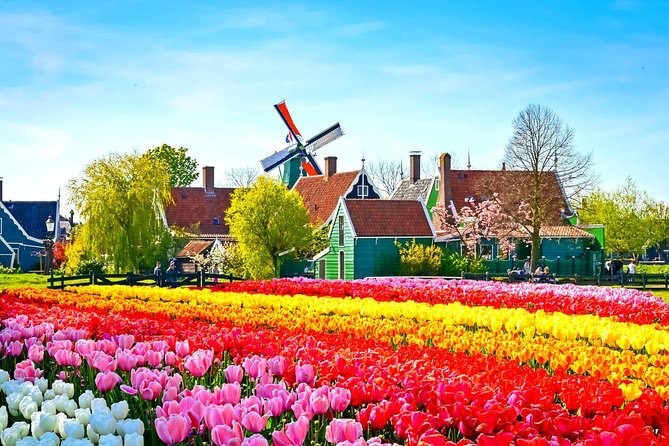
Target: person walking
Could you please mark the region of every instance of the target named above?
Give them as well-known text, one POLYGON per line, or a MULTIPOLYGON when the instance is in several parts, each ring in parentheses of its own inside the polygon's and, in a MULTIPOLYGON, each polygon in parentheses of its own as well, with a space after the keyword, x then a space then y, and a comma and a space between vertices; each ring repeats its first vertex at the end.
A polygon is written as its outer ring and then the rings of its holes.
POLYGON ((162 274, 161 263, 162 262, 158 261, 153 271, 153 273, 156 283, 160 285, 161 279, 162 274))

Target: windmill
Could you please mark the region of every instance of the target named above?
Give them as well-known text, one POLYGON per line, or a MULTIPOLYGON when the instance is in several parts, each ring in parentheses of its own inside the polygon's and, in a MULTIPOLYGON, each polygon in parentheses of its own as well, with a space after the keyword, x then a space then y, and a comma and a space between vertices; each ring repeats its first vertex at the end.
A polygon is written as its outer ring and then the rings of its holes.
POLYGON ((314 153, 320 148, 335 140, 344 134, 338 122, 305 141, 294 123, 284 100, 274 106, 289 131, 285 142, 290 144, 283 149, 261 160, 263 171, 267 172, 286 163, 282 177, 283 181, 288 187, 292 187, 301 174, 301 169, 309 176, 323 174, 314 157, 314 153))

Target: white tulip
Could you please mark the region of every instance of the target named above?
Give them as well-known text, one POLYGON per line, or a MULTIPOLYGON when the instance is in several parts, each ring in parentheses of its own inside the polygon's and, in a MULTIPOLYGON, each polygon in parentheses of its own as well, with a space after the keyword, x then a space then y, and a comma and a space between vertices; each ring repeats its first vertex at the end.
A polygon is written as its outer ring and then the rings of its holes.
POLYGON ((4 370, 5 369, 0 369, 0 384, 4 383, 10 380, 11 378, 10 373, 4 370))
POLYGON ((7 426, 8 422, 8 414, 7 407, 5 406, 0 406, 0 430, 4 430, 7 426))
POLYGON ((11 415, 15 417, 19 416, 19 409, 18 411, 19 404, 23 396, 22 394, 17 392, 18 393, 12 393, 7 395, 6 400, 7 407, 11 415))
POLYGON ((51 388, 54 392, 57 395, 61 395, 66 393, 63 386, 64 386, 65 382, 59 379, 55 379, 57 380, 54 380, 51 386, 51 388))
POLYGON ((38 423, 43 432, 54 432, 56 425, 56 421, 57 419, 55 414, 49 413, 42 410, 40 414, 39 413, 38 423))
POLYGON ((124 436, 124 442, 125 446, 144 446, 144 439, 143 435, 136 433, 132 433, 124 436))
POLYGON ((44 401, 49 400, 49 401, 54 399, 56 395, 52 389, 47 389, 44 393, 44 401))
POLYGON ((99 443, 98 441, 99 446, 123 446, 123 441, 122 437, 110 434, 108 434, 100 436, 99 443))
POLYGON ((132 433, 136 433, 140 435, 144 435, 145 426, 142 420, 136 419, 128 419, 117 422, 117 430, 119 435, 128 435, 132 433))
POLYGON ((45 431, 40 427, 39 423, 39 419, 31 421, 31 432, 34 437, 39 440, 42 438, 45 433, 45 431))
POLYGON ((55 426, 54 431, 62 437, 64 436, 64 424, 68 419, 67 415, 61 412, 55 415, 55 426))
POLYGON ((19 391, 20 383, 16 380, 8 380, 0 384, 0 388, 4 394, 8 396, 13 393, 17 393, 19 391))
POLYGON ((38 406, 41 406, 44 400, 42 391, 41 390, 38 386, 33 386, 26 395, 30 397, 38 406))
POLYGON ((76 402, 71 399, 69 399, 64 403, 63 408, 63 412, 67 414, 69 418, 70 416, 72 419, 75 415, 75 412, 78 407, 76 402))
POLYGON ((60 443, 60 446, 92 446, 93 444, 92 442, 86 439, 67 438, 60 443))
POLYGON ((69 419, 63 423, 63 436, 66 438, 70 438, 83 439, 85 435, 85 431, 84 426, 74 419, 69 419))
POLYGON ((90 408, 91 401, 95 398, 94 393, 90 390, 86 390, 78 399, 80 409, 81 408, 90 408))
POLYGON ((90 417, 91 413, 90 408, 80 408, 75 410, 75 417, 79 423, 83 424, 84 425, 88 425, 90 421, 90 417))
POLYGON ((91 401, 90 405, 92 414, 93 413, 100 412, 110 412, 106 402, 103 398, 95 398, 91 401))
POLYGON ((31 436, 27 436, 21 439, 20 439, 16 442, 16 446, 38 446, 39 442, 35 437, 31 436))
POLYGON ((48 413, 54 415, 58 412, 57 411, 55 403, 53 400, 47 400, 43 402, 41 409, 42 412, 48 413))
POLYGON ((65 407, 66 403, 71 400, 64 394, 58 394, 53 400, 56 406, 57 411, 60 412, 65 412, 65 407))
POLYGON ((24 396, 19 403, 19 410, 22 416, 27 420, 31 419, 31 415, 39 410, 37 403, 29 396, 24 396))
POLYGON ((48 384, 49 384, 47 379, 43 377, 39 377, 41 378, 36 378, 34 384, 40 389, 41 393, 42 393, 46 392, 48 388, 48 384))
POLYGON ((30 390, 34 387, 32 383, 29 381, 20 381, 19 389, 20 393, 24 396, 28 394, 30 390))
POLYGON ((127 400, 123 400, 118 402, 111 405, 111 410, 112 414, 116 420, 123 420, 128 416, 129 412, 129 406, 127 400))
POLYGON ((99 412, 93 411, 90 418, 90 426, 100 435, 113 434, 116 430, 116 421, 110 412, 99 412))
POLYGON ((0 440, 3 446, 15 446, 17 441, 26 436, 29 432, 30 427, 27 423, 23 422, 15 422, 11 427, 4 429, 0 435, 0 440))
POLYGON ((100 437, 98 433, 94 430, 90 423, 88 424, 86 428, 87 436, 90 441, 94 443, 98 443, 100 437))
POLYGON ((60 438, 53 432, 46 432, 40 437, 39 441, 39 445, 42 446, 59 446, 60 442, 60 438))

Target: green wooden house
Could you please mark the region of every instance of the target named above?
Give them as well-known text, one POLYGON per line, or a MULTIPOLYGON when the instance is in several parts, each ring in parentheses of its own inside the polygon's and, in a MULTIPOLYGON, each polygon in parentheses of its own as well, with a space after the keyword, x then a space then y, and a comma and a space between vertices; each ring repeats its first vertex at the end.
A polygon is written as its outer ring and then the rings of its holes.
POLYGON ((326 279, 343 279, 348 280, 376 276, 390 276, 399 274, 399 252, 395 242, 403 243, 414 239, 419 243, 432 244, 435 236, 430 216, 424 203, 420 200, 383 200, 349 199, 341 197, 334 211, 329 233, 330 246, 314 258, 315 277, 326 279))

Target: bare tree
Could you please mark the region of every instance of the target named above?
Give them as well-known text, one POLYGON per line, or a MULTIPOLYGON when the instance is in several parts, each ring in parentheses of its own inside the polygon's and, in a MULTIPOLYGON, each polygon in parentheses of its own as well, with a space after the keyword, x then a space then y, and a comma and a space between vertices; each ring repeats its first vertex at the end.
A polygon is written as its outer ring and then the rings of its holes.
POLYGON ((403 179, 405 169, 401 161, 385 160, 379 158, 376 162, 371 162, 366 165, 365 168, 371 177, 375 185, 384 197, 390 196, 397 186, 403 179))
MULTIPOLYGON (((547 200, 555 200, 556 191, 548 191, 548 186, 556 176, 567 200, 576 197, 593 188, 598 180, 597 176, 592 170, 592 153, 582 155, 574 148, 574 132, 549 108, 539 105, 531 104, 519 113, 512 123, 513 132, 505 149, 504 160, 506 167, 518 171, 524 171, 531 176, 531 181, 522 183, 525 190, 520 191, 512 184, 506 184, 501 188, 513 194, 517 194, 530 205, 531 211, 529 222, 525 217, 524 227, 529 232, 532 243, 531 251, 532 267, 536 265, 540 250, 540 228, 548 216, 544 213, 549 207, 547 200)), ((511 181, 517 175, 509 175, 511 181)))
POLYGON ((246 165, 245 167, 235 168, 228 169, 225 173, 225 184, 229 187, 251 187, 255 182, 260 174, 258 170, 246 165))

